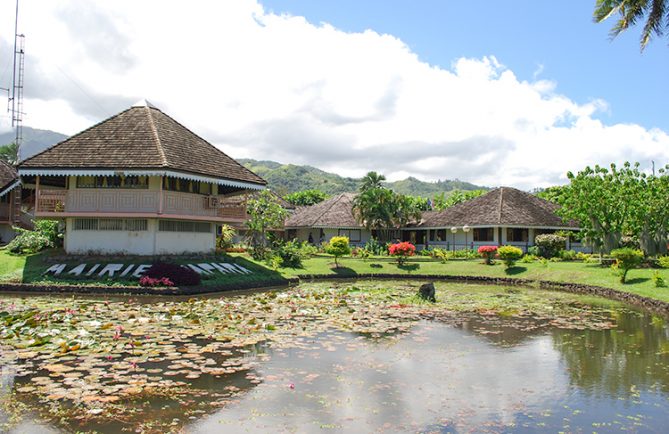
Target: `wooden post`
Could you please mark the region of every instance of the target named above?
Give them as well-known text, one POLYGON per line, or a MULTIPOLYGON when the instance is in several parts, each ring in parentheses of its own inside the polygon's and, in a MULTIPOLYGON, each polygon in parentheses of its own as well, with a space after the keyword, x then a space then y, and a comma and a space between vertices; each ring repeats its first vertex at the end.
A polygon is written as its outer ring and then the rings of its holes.
POLYGON ((159 197, 159 203, 158 214, 162 214, 163 212, 163 198, 164 194, 163 189, 163 183, 165 180, 165 176, 161 176, 160 180, 159 197))
POLYGON ((39 210, 38 208, 40 193, 40 177, 38 174, 36 177, 35 200, 35 213, 36 215, 39 210))

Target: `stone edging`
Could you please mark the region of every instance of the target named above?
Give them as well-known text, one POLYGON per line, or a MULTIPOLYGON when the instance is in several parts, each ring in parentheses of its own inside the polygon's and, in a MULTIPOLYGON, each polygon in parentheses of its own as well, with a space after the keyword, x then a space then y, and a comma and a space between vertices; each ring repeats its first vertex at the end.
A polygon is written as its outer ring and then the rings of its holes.
POLYGON ((52 294, 57 293, 115 295, 156 295, 173 296, 196 295, 207 294, 228 291, 258 289, 290 285, 299 283, 299 280, 294 278, 288 279, 282 278, 259 282, 249 282, 237 283, 229 285, 188 287, 167 287, 159 288, 119 286, 89 285, 39 284, 0 283, 0 292, 17 292, 43 294, 45 293, 52 294))

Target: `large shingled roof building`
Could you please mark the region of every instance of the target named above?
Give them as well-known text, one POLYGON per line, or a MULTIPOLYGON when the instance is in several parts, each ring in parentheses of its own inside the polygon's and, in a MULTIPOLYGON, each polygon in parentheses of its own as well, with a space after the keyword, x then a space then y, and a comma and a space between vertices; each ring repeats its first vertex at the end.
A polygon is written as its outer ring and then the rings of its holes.
POLYGON ((18 170, 25 187, 35 189, 35 218, 59 218, 66 223, 65 249, 69 253, 84 253, 88 252, 140 254, 145 255, 209 252, 215 249, 216 224, 242 222, 246 218, 244 206, 229 206, 224 199, 231 196, 265 188, 264 180, 148 102, 144 101, 75 135, 20 163, 18 170))
POLYGON ((311 242, 315 244, 330 240, 334 236, 347 236, 353 245, 364 245, 371 236, 370 231, 364 228, 356 219, 352 211, 355 193, 343 193, 311 206, 298 208, 286 221, 285 226, 288 237, 311 242))
POLYGON ((478 197, 440 211, 425 212, 420 222, 412 227, 404 228, 403 238, 417 243, 456 249, 469 248, 476 248, 481 245, 515 245, 525 249, 533 244, 536 236, 543 233, 552 233, 559 230, 579 230, 578 225, 574 222, 564 222, 557 212, 559 206, 526 192, 511 187, 500 187, 478 197))

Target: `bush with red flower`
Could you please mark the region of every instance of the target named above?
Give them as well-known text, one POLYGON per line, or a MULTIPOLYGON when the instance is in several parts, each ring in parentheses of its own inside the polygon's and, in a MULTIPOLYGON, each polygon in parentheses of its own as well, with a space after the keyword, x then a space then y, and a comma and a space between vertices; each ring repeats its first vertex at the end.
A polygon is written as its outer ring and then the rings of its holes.
POLYGON ((391 244, 388 249, 389 255, 396 257, 399 265, 403 265, 407 258, 413 256, 416 250, 415 246, 409 242, 401 242, 399 243, 391 244))
POLYGON ((170 279, 166 277, 159 278, 155 278, 147 276, 142 276, 139 281, 140 286, 145 287, 173 287, 174 283, 170 279))
POLYGON ((494 264, 494 259, 498 249, 498 247, 493 245, 485 245, 479 247, 478 250, 479 255, 484 258, 486 265, 490 265, 494 264))

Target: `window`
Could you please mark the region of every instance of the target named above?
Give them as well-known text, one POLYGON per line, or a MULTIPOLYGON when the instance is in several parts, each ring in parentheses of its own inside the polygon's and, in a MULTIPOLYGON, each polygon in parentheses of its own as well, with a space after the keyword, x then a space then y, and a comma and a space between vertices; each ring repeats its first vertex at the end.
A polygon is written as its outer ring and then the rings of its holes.
POLYGON ((518 228, 507 228, 506 233, 506 242, 528 242, 528 229, 518 228))
POLYGON ((359 229, 339 229, 338 231, 338 235, 341 236, 345 236, 349 238, 349 241, 354 242, 360 242, 361 240, 361 230, 359 229))
POLYGON ((200 194, 205 195, 211 195, 213 191, 213 184, 205 182, 165 177, 163 179, 163 190, 200 194))
POLYGON ((494 241, 494 228, 473 228, 473 240, 476 242, 487 242, 494 241))
POLYGON ((76 230, 111 231, 144 231, 148 230, 148 221, 145 219, 75 219, 73 229, 76 230))
POLYGON ((134 189, 148 189, 148 176, 78 176, 76 182, 77 188, 111 188, 134 189))
POLYGON ((169 220, 159 220, 159 231, 164 232, 178 232, 201 233, 211 233, 211 224, 206 222, 175 221, 169 220))

